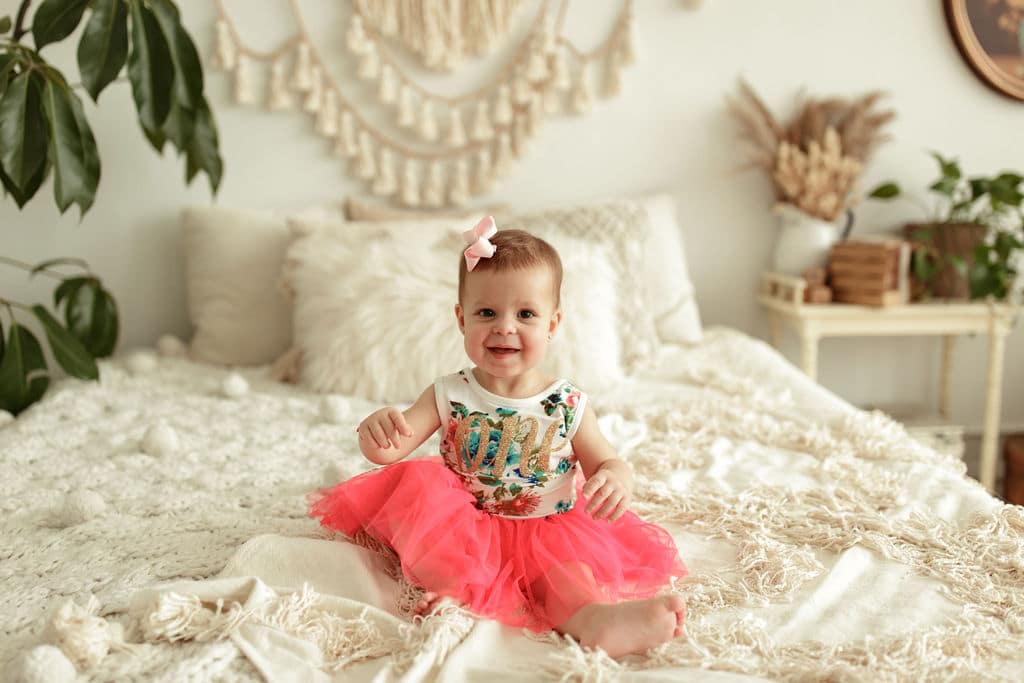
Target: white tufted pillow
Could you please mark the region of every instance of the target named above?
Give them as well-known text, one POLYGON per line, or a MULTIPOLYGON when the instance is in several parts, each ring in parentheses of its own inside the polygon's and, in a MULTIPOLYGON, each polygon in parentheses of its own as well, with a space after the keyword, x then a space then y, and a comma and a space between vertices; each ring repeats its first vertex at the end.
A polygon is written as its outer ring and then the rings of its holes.
MULTIPOLYGON (((439 224, 427 224, 418 233, 403 233, 391 225, 380 225, 377 231, 359 230, 365 241, 348 240, 337 228, 316 229, 307 224, 295 226, 300 235, 289 250, 282 277, 293 296, 293 334, 302 356, 300 382, 316 391, 356 395, 382 402, 411 401, 438 377, 455 371, 469 364, 454 314, 457 292, 458 233, 439 224)), ((591 391, 624 378, 619 302, 621 286, 615 263, 619 257, 609 243, 556 234, 551 241, 563 258, 564 274, 562 295, 563 321, 543 367, 553 375, 569 377, 591 391)))

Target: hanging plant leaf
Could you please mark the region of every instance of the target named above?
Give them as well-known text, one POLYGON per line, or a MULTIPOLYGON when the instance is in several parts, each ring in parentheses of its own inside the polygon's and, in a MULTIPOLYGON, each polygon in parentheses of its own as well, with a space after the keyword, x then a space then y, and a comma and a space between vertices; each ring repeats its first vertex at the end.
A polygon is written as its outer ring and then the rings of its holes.
POLYGON ((23 189, 16 187, 13 182, 4 172, 0 167, 0 182, 3 186, 5 191, 12 196, 20 209, 34 196, 48 175, 51 168, 51 164, 48 158, 30 179, 28 185, 23 189))
MULTIPOLYGON (((9 15, 4 15, 6 16, 0 17, 0 35, 5 34, 11 30, 12 26, 12 21, 9 15)), ((0 335, 0 342, 2 342, 2 335, 0 335)))
POLYGON ((83 156, 83 164, 87 178, 94 179, 93 193, 98 186, 101 175, 101 165, 98 148, 94 137, 85 115, 81 101, 77 96, 71 93, 71 102, 75 123, 81 140, 83 156))
POLYGON ((220 183, 223 170, 223 163, 218 150, 218 138, 216 124, 204 97, 196 111, 195 128, 194 133, 187 149, 186 172, 186 182, 190 183, 199 171, 204 171, 209 179, 212 192, 216 193, 220 183))
POLYGON ((43 327, 55 359, 69 375, 83 379, 98 379, 99 371, 94 359, 81 343, 53 317, 47 309, 41 305, 34 304, 32 310, 43 327))
POLYGON ((26 195, 32 181, 47 157, 48 136, 40 97, 42 77, 33 71, 24 71, 10 82, 0 102, 0 161, 9 183, 26 195))
POLYGON ((171 140, 179 151, 185 151, 195 132, 195 113, 183 107, 176 98, 172 103, 170 112, 165 122, 162 133, 171 140))
POLYGON ((17 63, 12 54, 0 54, 0 97, 2 97, 12 73, 17 63))
POLYGON ((88 282, 90 278, 83 277, 65 278, 54 292, 54 307, 59 308, 63 300, 74 295, 78 288, 88 282))
POLYGON ((174 70, 168 46, 153 12, 139 0, 128 0, 131 19, 131 47, 128 58, 128 72, 141 124, 145 131, 152 132, 160 130, 169 112, 174 78, 174 70))
POLYGON ((0 362, 0 408, 16 415, 40 398, 48 387, 49 379, 41 346, 33 334, 26 328, 13 321, 9 330, 7 344, 0 362))
POLYGON ((99 358, 109 356, 115 347, 119 331, 119 316, 115 300, 101 285, 95 278, 88 278, 78 287, 69 287, 65 317, 67 328, 85 347, 93 357, 99 358))
POLYGON ((73 204, 77 204, 83 214, 90 208, 94 200, 99 179, 97 169, 88 167, 80 133, 73 108, 72 100, 77 98, 64 83, 57 81, 55 77, 49 77, 46 82, 43 94, 43 106, 49 128, 50 156, 53 161, 55 177, 54 198, 62 214, 73 204))
POLYGON ((82 83, 94 101, 98 101, 98 97, 105 87, 117 77, 126 62, 128 51, 127 8, 122 0, 96 0, 93 6, 91 15, 78 46, 77 57, 82 83))
POLYGON ((151 7, 168 46, 174 67, 174 95, 185 110, 196 110, 203 91, 203 74, 199 55, 191 39, 182 26, 178 10, 170 0, 151 0, 151 7))
POLYGON ((50 43, 62 40, 71 34, 79 23, 90 0, 45 0, 34 13, 32 31, 37 51, 50 43))

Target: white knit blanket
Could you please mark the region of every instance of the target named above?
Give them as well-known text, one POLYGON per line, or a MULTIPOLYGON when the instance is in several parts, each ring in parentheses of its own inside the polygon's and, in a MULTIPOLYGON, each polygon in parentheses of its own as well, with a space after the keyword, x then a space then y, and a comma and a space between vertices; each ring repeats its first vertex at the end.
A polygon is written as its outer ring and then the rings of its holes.
POLYGON ((752 677, 793 680, 1024 679, 1024 509, 1000 504, 963 475, 963 466, 919 445, 885 417, 855 411, 804 377, 766 346, 733 331, 714 330, 699 348, 663 350, 659 369, 616 392, 593 398, 605 427, 638 472, 636 512, 672 531, 692 574, 675 587, 689 602, 688 635, 642 655, 615 661, 554 635, 533 638, 449 606, 418 624, 405 617, 415 589, 388 576, 384 559, 353 545, 319 538, 316 523, 305 516, 305 493, 369 468, 352 439, 354 426, 373 405, 354 398, 323 397, 267 381, 265 368, 233 373, 175 358, 135 354, 104 363, 100 384, 65 380, 18 420, 0 428, 0 600, 0 670, 13 679, 75 664, 83 680, 316 680, 303 666, 324 680, 515 680, 737 680, 752 677))

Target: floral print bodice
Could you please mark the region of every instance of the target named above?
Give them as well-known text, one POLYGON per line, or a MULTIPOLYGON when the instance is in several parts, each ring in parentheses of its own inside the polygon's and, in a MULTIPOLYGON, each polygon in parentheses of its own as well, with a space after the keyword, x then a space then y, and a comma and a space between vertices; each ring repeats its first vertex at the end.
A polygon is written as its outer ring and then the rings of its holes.
POLYGON ((441 422, 441 453, 448 468, 458 475, 466 489, 476 497, 477 507, 492 514, 509 517, 539 517, 566 512, 576 504, 574 480, 578 467, 571 443, 586 403, 586 395, 568 380, 558 380, 536 395, 525 398, 505 398, 489 392, 479 384, 469 368, 435 381, 435 398, 441 422))

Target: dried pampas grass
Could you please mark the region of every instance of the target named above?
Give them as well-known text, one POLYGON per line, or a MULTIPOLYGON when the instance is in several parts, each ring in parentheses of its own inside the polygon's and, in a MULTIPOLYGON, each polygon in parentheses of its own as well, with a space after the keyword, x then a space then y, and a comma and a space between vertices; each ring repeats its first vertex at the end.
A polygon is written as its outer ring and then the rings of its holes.
POLYGON ((775 117, 749 84, 741 79, 736 97, 727 98, 729 111, 740 124, 740 138, 744 141, 748 160, 742 168, 760 168, 767 172, 773 183, 778 200, 792 204, 819 218, 834 220, 857 201, 856 182, 866 163, 879 145, 890 138, 882 130, 896 116, 894 111, 876 109, 884 93, 875 90, 852 100, 835 97, 820 99, 802 97, 792 121, 785 125, 775 117))

